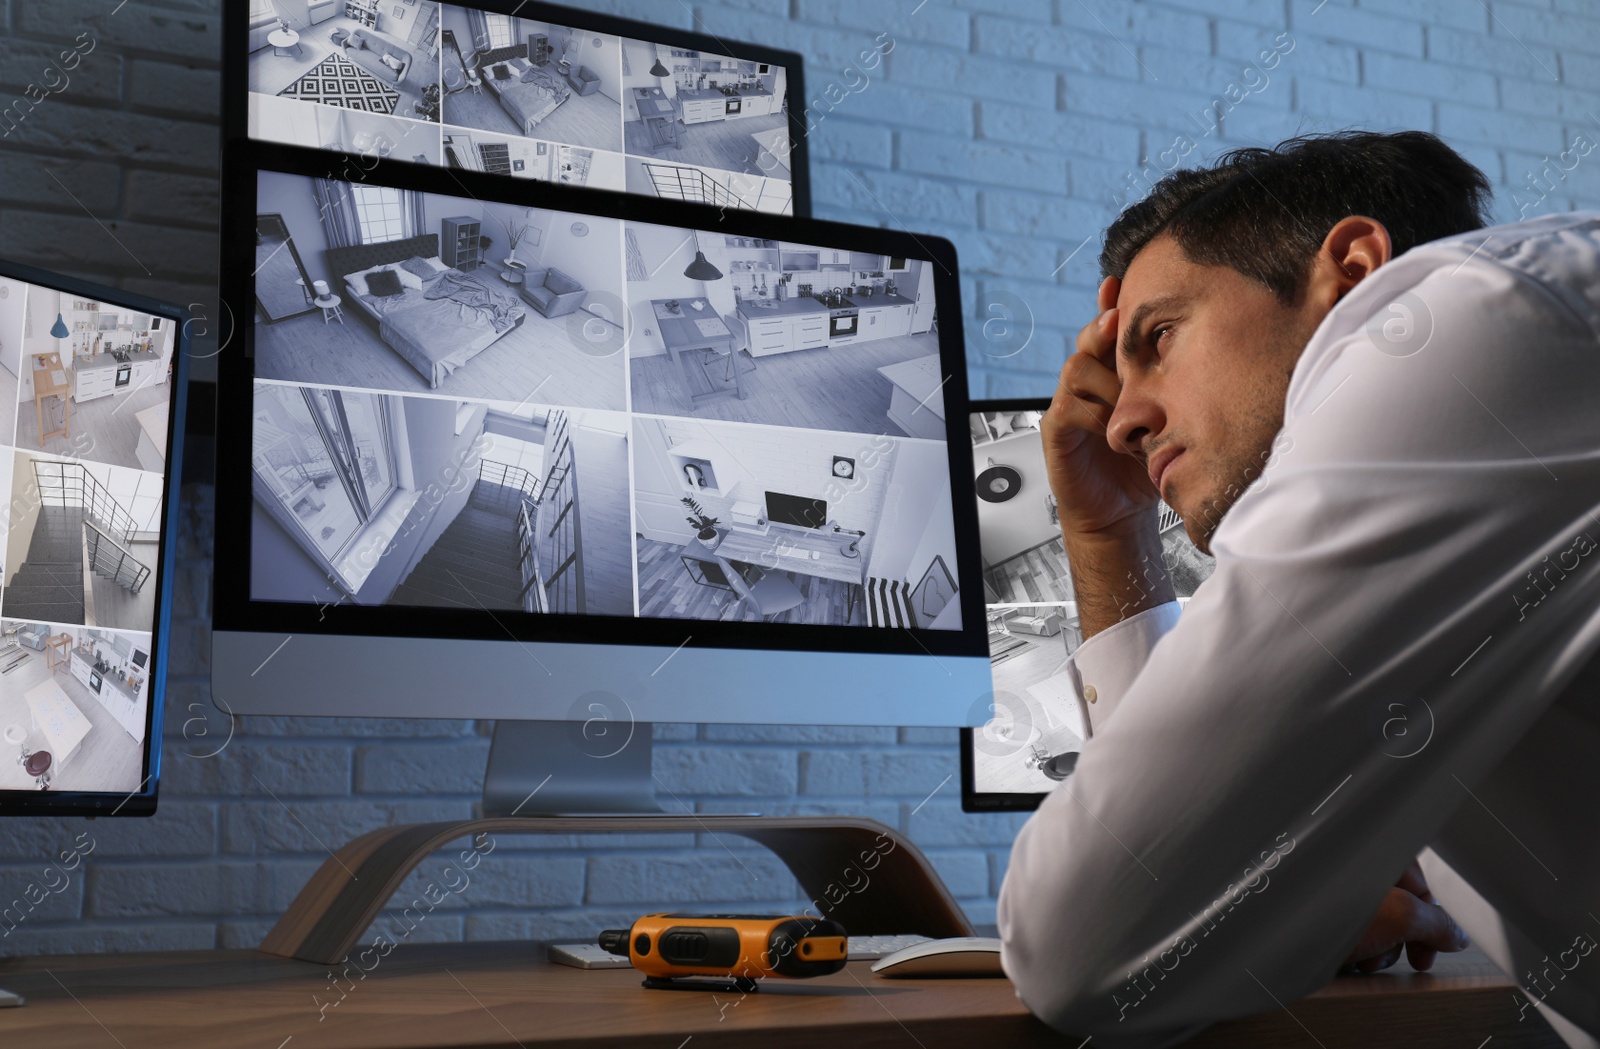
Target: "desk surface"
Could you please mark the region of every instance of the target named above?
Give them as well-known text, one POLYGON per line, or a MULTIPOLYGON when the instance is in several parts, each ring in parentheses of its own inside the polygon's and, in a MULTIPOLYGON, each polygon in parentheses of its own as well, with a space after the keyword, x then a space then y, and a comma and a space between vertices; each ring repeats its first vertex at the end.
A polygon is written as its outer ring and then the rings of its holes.
MULTIPOLYGON (((633 970, 580 970, 547 964, 542 943, 402 944, 385 958, 369 956, 370 974, 334 985, 326 967, 241 950, 31 958, 0 960, 0 985, 28 997, 26 1008, 0 1011, 0 1042, 11 1045, 200 1049, 276 1047, 375 1047, 450 1046, 675 1047, 693 1038, 692 1047, 864 1046, 904 1049, 998 1045, 1076 1047, 1027 1014, 1006 980, 881 980, 862 961, 833 976, 807 981, 770 981, 752 996, 645 990, 633 970)), ((1440 975, 1397 972, 1342 978, 1287 1010, 1272 1011, 1216 1025, 1183 1045, 1192 1049, 1315 1046, 1475 1047, 1492 1036, 1494 1049, 1563 1046, 1537 1013, 1520 1023, 1511 984, 1474 950, 1439 962, 1440 975)))
POLYGON ((71 383, 71 373, 64 368, 59 354, 54 352, 45 355, 47 361, 43 366, 38 363, 37 355, 30 355, 33 365, 34 392, 36 400, 51 396, 64 395, 69 391, 71 383), (60 382, 55 381, 57 373, 60 375, 60 382))
POLYGON ((705 347, 731 340, 732 333, 723 317, 705 299, 683 298, 676 300, 650 300, 664 344, 671 350, 705 347), (670 301, 678 301, 679 313, 672 313, 665 305, 670 301), (710 321, 711 332, 702 331, 697 321, 710 321), (704 308, 696 311, 690 304, 695 301, 705 302, 704 308))
POLYGON ((772 525, 765 533, 734 525, 713 552, 716 557, 858 585, 863 582, 864 556, 846 557, 841 550, 857 537, 853 534, 835 533, 831 528, 801 529, 772 525), (812 558, 813 551, 821 556, 812 558))

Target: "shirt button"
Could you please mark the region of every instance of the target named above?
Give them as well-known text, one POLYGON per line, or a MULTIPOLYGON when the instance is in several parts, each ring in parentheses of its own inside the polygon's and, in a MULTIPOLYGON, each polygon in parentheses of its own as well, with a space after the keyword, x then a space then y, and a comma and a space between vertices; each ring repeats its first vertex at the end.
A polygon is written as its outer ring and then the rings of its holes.
POLYGON ((1083 692, 1083 695, 1086 701, 1092 704, 1097 701, 1097 689, 1092 685, 1086 685, 1083 692))

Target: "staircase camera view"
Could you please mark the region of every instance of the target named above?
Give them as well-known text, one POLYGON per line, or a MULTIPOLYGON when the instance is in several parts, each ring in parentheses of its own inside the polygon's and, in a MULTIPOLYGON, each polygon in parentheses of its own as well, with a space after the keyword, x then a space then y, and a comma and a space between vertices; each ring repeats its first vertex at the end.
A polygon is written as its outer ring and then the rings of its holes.
POLYGON ((953 515, 931 263, 839 248, 774 242, 262 171, 254 338, 252 599, 303 603, 379 605, 905 629, 960 629, 953 515))
POLYGON ((142 782, 155 602, 153 575, 158 562, 174 332, 172 320, 0 276, 0 490, 8 494, 0 585, 0 790, 133 792, 142 782))
POLYGON ((386 158, 560 184, 595 187, 774 213, 792 213, 787 71, 781 66, 610 35, 535 19, 419 0, 249 0, 249 132, 252 138, 337 151, 358 158, 386 158))
MULTIPOLYGON (((1040 429, 1045 402, 1033 408, 975 411, 968 416, 972 441, 989 644, 993 678, 995 719, 973 732, 974 784, 979 793, 1036 793, 1049 791, 1073 762, 1051 761, 1054 756, 1077 753, 1093 730, 1092 708, 1083 702, 1066 663, 1083 641, 1073 587, 1059 522, 1059 508, 1048 481, 1040 429)), ((1184 603, 1214 568, 1214 561, 1192 545, 1177 514, 1163 503, 1158 516, 1163 563, 1145 568, 1152 581, 1169 574, 1179 601, 1184 603)))

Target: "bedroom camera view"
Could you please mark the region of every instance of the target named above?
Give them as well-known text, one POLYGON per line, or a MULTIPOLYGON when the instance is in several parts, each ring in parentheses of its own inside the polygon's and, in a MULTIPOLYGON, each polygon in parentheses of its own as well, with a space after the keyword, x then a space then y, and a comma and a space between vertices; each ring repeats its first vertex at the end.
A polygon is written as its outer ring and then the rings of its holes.
POLYGON ((175 322, 51 288, 0 276, 0 487, 8 501, 0 561, 0 790, 130 792, 139 789, 142 775, 159 542, 175 322))
POLYGON ((617 220, 372 185, 265 172, 258 181, 256 377, 281 381, 621 410, 625 407, 620 224, 617 220))
POLYGON ((252 590, 253 599, 846 626, 960 630, 954 531, 931 263, 837 248, 777 242, 263 171, 259 179, 256 282, 252 590))
MULTIPOLYGON (((1092 708, 1085 704, 1067 668, 1067 660, 1083 642, 1073 587, 1060 528, 1057 503, 1047 477, 1039 423, 1048 401, 1027 407, 983 410, 970 413, 986 611, 996 716, 988 725, 973 730, 974 788, 981 793, 1036 793, 1049 791, 1055 783, 1049 758, 1079 751, 1093 729, 1092 708)), ((1179 601, 1184 603, 1214 567, 1214 561, 1192 545, 1177 514, 1163 504, 1159 518, 1164 563, 1149 570, 1169 572, 1179 601)))
POLYGON ((786 71, 784 67, 429 0, 249 0, 249 134, 256 139, 529 179, 778 213, 793 212, 786 71))

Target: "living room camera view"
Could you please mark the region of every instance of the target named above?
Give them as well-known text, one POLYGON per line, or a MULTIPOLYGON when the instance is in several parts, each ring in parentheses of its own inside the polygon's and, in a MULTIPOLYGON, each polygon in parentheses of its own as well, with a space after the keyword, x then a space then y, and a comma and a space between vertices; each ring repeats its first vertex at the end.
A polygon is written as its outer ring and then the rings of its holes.
POLYGON ((625 409, 620 221, 605 218, 357 183, 262 172, 258 194, 255 348, 257 377, 301 383, 620 410, 625 409))
POLYGON ((5 748, 0 757, 0 790, 43 790, 129 793, 141 786, 147 707, 150 637, 149 633, 100 630, 76 625, 21 620, 9 617, 0 621, 0 732, 5 748))
MULTIPOLYGON (((980 411, 970 415, 989 645, 994 683, 994 720, 974 732, 974 778, 979 792, 1036 793, 1052 789, 1050 758, 1078 751, 1093 730, 1091 714, 1065 666, 1083 640, 1059 519, 1059 507, 1048 482, 1040 428, 1042 409, 980 411)), ((1160 503, 1158 522, 1163 549, 1162 564, 1145 568, 1152 581, 1168 573, 1179 601, 1184 604, 1214 567, 1214 561, 1194 547, 1175 511, 1160 503)))
POLYGON ((778 213, 792 212, 786 73, 784 67, 619 37, 528 18, 421 0, 249 0, 250 135, 258 139, 524 178, 778 213))
POLYGON ((943 440, 945 429, 932 263, 857 251, 628 222, 624 228, 627 256, 628 352, 633 410, 646 413, 943 440))
POLYGON ((154 602, 153 574, 157 560, 174 325, 127 309, 0 276, 0 490, 7 498, 0 555, 0 752, 0 790, 133 791, 141 784, 154 602))

